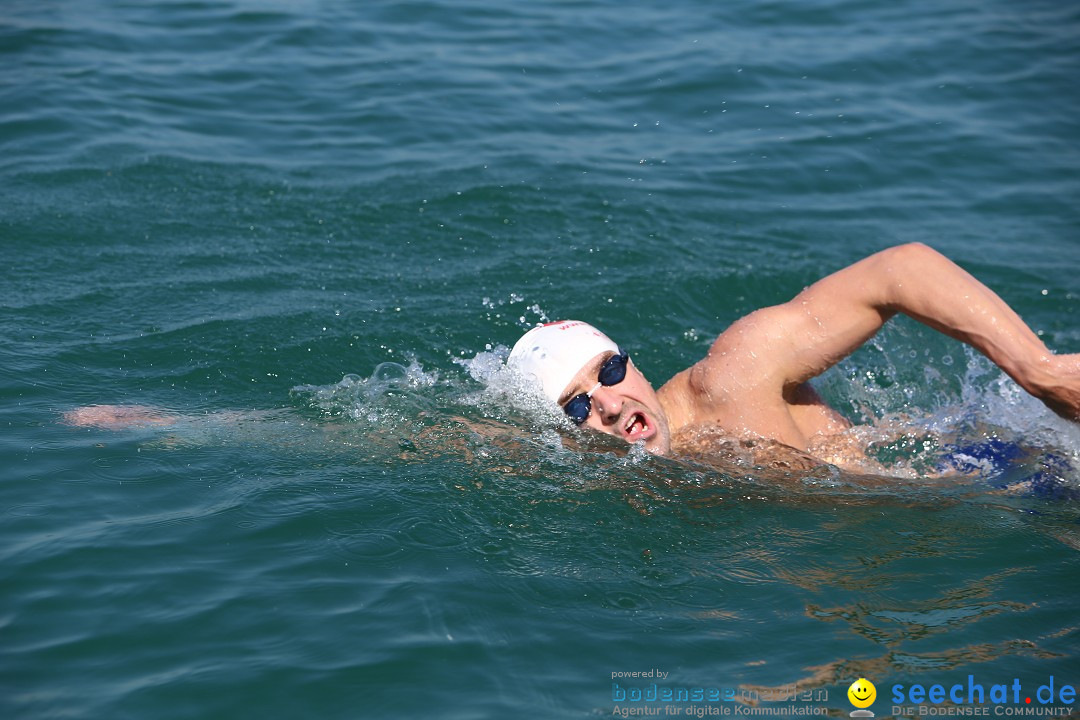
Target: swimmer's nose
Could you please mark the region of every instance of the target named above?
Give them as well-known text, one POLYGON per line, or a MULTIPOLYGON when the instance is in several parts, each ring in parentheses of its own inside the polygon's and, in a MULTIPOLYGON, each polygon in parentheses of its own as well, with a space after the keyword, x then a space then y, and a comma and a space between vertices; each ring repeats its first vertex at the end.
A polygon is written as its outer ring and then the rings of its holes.
POLYGON ((621 413, 623 402, 621 395, 614 387, 602 386, 594 391, 591 397, 594 411, 604 424, 610 424, 618 420, 621 413))

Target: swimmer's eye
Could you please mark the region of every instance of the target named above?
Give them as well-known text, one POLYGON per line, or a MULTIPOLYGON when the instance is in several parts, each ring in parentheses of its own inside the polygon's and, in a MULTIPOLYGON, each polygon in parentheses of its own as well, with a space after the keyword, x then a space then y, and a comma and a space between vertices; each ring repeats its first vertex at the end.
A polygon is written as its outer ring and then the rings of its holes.
POLYGON ((598 373, 598 385, 588 392, 577 395, 567 402, 563 407, 565 413, 578 425, 584 424, 591 412, 591 395, 601 386, 612 386, 621 382, 625 379, 628 361, 628 353, 619 348, 619 353, 607 359, 602 365, 598 373))

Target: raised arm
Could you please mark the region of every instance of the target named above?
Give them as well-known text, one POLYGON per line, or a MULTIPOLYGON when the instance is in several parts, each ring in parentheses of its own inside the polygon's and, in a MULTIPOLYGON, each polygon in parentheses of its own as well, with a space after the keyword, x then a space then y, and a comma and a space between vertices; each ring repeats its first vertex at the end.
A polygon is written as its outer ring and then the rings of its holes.
POLYGON ((1055 356, 1003 300, 964 270, 928 246, 915 243, 887 249, 824 278, 784 304, 756 311, 734 324, 718 338, 710 354, 738 349, 751 352, 755 356, 754 369, 767 381, 785 387, 799 384, 825 371, 875 334, 889 318, 899 312, 978 349, 1025 389, 1063 417, 1080 421, 1080 355, 1055 356))

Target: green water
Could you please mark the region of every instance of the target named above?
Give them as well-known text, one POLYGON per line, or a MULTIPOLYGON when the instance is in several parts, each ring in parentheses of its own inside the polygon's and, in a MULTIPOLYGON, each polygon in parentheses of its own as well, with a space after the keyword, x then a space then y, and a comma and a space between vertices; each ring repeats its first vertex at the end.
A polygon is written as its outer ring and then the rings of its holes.
MULTIPOLYGON (((547 718, 612 716, 614 673, 661 669, 668 677, 614 682, 731 689, 752 700, 791 686, 824 694, 795 704, 847 717, 849 684, 862 675, 877 684, 876 717, 890 717, 892 685, 968 683, 1080 684, 1077 608, 1080 435, 958 344, 902 320, 817 382, 822 394, 853 419, 883 428, 903 418, 914 435, 979 453, 977 474, 954 483, 928 483, 916 473, 939 459, 902 443, 870 449, 906 477, 881 483, 831 470, 786 474, 645 456, 557 426, 516 403, 493 372, 509 346, 532 323, 572 316, 594 322, 619 341, 657 385, 702 356, 721 329, 751 309, 786 300, 822 275, 895 242, 926 241, 998 291, 1057 352, 1080 352, 1080 114, 1075 90, 1080 62, 1080 12, 1063 2, 610 2, 240 2, 8 3, 0 14, 0 243, 0 718, 547 718), (89 404, 150 405, 180 420, 169 428, 87 429, 63 422, 64 413, 89 404)), ((694 703, 699 708, 792 708, 793 702, 694 703)))

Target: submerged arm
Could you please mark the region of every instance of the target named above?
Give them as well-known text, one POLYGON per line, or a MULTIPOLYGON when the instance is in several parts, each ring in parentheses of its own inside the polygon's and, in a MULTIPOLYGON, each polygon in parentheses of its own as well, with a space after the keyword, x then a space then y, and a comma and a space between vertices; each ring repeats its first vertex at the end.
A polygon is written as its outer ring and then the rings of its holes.
POLYGON ((91 405, 73 409, 62 414, 64 422, 69 425, 117 430, 133 427, 166 427, 174 425, 178 420, 177 416, 162 409, 144 405, 91 405))
POLYGON ((869 339, 896 313, 903 313, 980 351, 1025 389, 1063 417, 1080 421, 1080 355, 1054 355, 1025 323, 999 296, 957 265, 929 247, 915 243, 884 250, 820 280, 783 305, 761 309, 737 322, 717 340, 718 347, 735 342, 756 344, 761 360, 755 368, 786 388, 824 372, 869 339))

